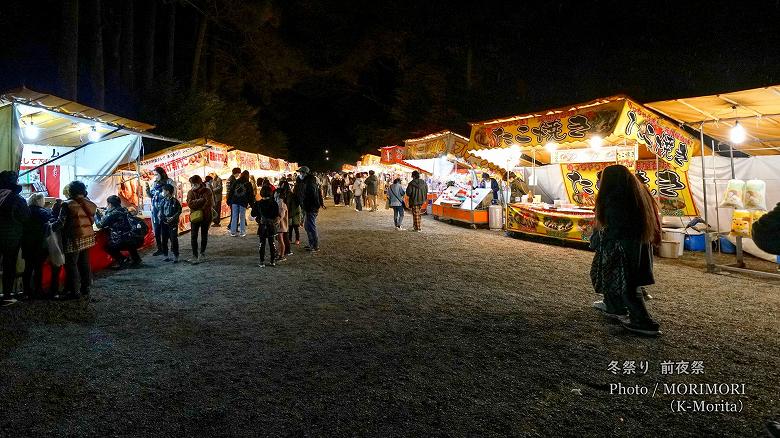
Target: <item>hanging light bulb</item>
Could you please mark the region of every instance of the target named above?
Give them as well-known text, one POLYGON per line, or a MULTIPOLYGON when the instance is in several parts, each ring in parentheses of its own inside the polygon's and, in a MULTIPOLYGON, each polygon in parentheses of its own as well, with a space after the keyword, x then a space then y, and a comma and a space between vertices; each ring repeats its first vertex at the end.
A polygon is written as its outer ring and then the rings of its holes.
POLYGON ((746 132, 743 126, 737 121, 734 126, 730 131, 730 139, 733 144, 739 144, 743 143, 746 139, 746 132))
POLYGON ((30 123, 25 125, 23 129, 24 135, 27 139, 32 140, 34 140, 38 138, 40 130, 32 121, 28 122, 30 123))
POLYGON ((558 145, 554 142, 549 142, 545 145, 545 149, 549 152, 553 152, 557 150, 558 149, 558 145))
POLYGON ((589 141, 591 148, 595 149, 599 149, 601 148, 603 144, 603 140, 600 136, 596 135, 592 136, 589 141))
POLYGON ((98 132, 95 126, 93 126, 88 134, 88 138, 90 142, 96 142, 100 140, 101 136, 98 132))

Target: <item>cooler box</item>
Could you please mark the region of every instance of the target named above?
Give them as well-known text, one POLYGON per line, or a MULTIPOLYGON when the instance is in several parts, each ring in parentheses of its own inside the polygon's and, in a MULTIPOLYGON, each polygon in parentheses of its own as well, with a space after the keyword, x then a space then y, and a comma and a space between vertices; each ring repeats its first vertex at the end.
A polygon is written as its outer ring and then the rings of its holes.
POLYGON ((504 223, 503 213, 504 215, 504 208, 499 205, 490 205, 488 208, 488 217, 489 228, 492 230, 502 230, 504 223))

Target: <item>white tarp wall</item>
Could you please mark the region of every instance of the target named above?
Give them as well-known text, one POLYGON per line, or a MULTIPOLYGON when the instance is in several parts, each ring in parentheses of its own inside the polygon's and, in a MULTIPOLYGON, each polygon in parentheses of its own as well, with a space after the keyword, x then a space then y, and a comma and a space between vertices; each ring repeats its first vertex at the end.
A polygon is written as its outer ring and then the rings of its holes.
MULTIPOLYGON (((80 180, 86 184, 90 199, 99 205, 105 204, 106 198, 111 195, 117 193, 120 182, 114 174, 118 166, 135 161, 139 155, 142 147, 141 137, 137 135, 127 135, 90 144, 68 155, 53 161, 49 166, 59 166, 60 193, 50 193, 49 196, 62 197, 62 190, 69 181, 80 180)), ((29 164, 34 164, 43 157, 47 161, 72 151, 74 147, 63 147, 28 144, 24 144, 22 154, 22 165, 29 164)))

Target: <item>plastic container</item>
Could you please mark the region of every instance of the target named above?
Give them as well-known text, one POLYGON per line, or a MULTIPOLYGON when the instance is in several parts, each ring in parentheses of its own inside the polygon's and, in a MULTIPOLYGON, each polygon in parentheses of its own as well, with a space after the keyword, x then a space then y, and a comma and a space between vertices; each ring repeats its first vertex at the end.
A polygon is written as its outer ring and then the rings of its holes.
POLYGON ((686 233, 684 228, 671 229, 669 228, 663 228, 662 236, 662 240, 676 241, 679 243, 678 248, 678 257, 683 255, 685 240, 686 233))
POLYGON ((502 206, 498 205, 490 205, 488 208, 489 228, 492 230, 501 230, 504 224, 503 217, 504 210, 502 206))
POLYGON ((680 258, 680 249, 679 251, 680 242, 676 240, 662 240, 661 244, 659 248, 659 256, 663 258, 680 258))
POLYGON ((704 252, 706 248, 705 238, 704 234, 689 234, 685 236, 684 243, 684 249, 690 251, 700 252, 704 252))
POLYGON ((730 241, 725 237, 720 237, 719 240, 720 250, 722 253, 729 254, 735 254, 736 252, 736 246, 730 241))

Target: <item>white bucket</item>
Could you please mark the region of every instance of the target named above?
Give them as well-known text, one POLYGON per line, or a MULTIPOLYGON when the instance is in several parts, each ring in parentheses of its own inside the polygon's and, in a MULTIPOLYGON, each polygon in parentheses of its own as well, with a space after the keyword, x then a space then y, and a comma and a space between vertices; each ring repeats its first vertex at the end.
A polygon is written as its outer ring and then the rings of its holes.
POLYGON ((659 256, 663 258, 679 258, 680 256, 679 254, 680 242, 673 240, 662 240, 659 250, 659 256))
POLYGON ((662 236, 662 240, 667 241, 674 241, 679 242, 678 257, 682 257, 684 249, 685 229, 673 229, 663 228, 662 236))

